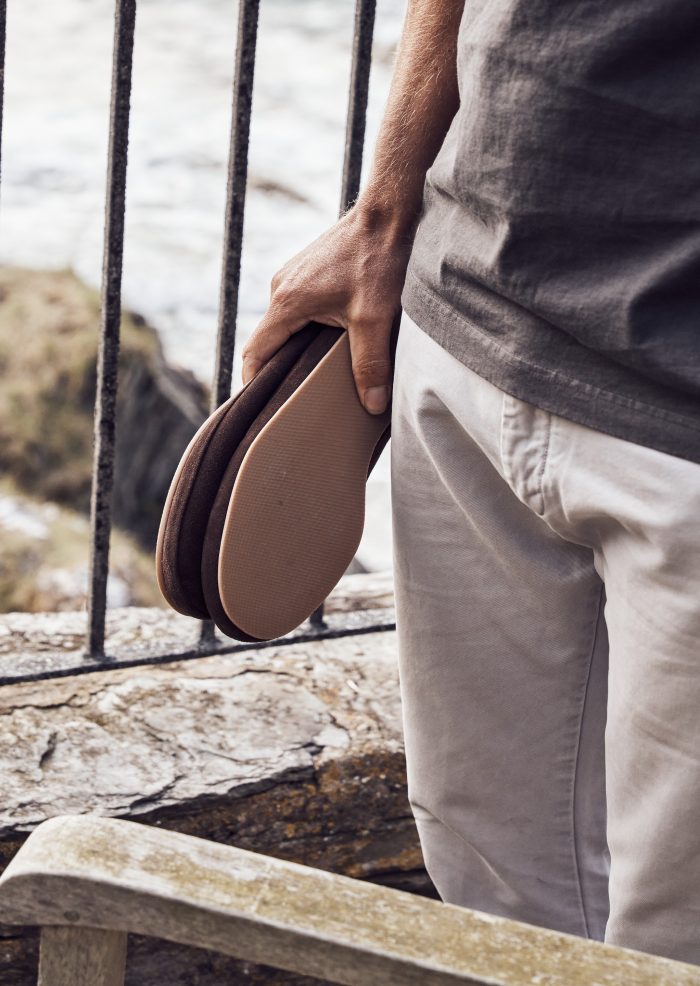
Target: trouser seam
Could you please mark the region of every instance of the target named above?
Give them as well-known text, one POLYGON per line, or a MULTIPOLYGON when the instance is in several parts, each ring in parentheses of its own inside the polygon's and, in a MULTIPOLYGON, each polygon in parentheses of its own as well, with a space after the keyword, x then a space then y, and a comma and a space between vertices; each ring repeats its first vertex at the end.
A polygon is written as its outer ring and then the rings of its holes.
POLYGON ((504 392, 501 399, 499 439, 499 453, 503 475, 505 480, 515 493, 512 471, 510 467, 510 459, 505 452, 505 442, 506 420, 509 416, 509 412, 507 408, 507 404, 509 396, 504 392))
POLYGON ((579 715, 578 732, 572 782, 571 803, 571 824, 573 857, 579 901, 586 938, 591 938, 584 899, 577 834, 576 813, 576 781, 581 753, 581 740, 583 728, 583 723, 588 695, 594 656, 599 633, 601 608, 604 592, 604 585, 601 585, 599 592, 595 615, 594 629, 588 663, 586 678, 579 715))
POLYGON ((551 440, 552 426, 552 415, 547 411, 547 425, 543 451, 537 479, 537 492, 539 496, 541 506, 540 515, 544 518, 545 510, 544 483, 545 472, 548 460, 551 440))

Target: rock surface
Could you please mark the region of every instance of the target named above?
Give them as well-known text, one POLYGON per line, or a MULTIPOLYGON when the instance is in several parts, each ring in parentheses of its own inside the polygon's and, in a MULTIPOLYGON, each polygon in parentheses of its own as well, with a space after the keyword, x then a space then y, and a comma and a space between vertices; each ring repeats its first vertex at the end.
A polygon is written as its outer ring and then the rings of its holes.
MULTIPOLYGON (((0 690, 0 767, 4 781, 0 820, 0 864, 5 865, 30 829, 44 819, 60 813, 92 812, 127 817, 328 869, 434 895, 425 871, 406 793, 395 633, 387 631, 210 656, 171 664, 142 666, 9 686, 0 690)), ((174 986, 273 983, 300 984, 306 980, 191 949, 134 938, 127 982, 144 986, 174 986)), ((11 986, 29 986, 34 962, 32 933, 11 931, 0 942, 0 981, 11 986)), ((362 575, 342 581, 332 598, 342 611, 346 583, 353 588, 356 609, 363 604, 358 588, 362 575)))
MULTIPOLYGON (((19 488, 38 499, 54 501, 86 514, 89 509, 100 297, 69 271, 44 272, 4 267, 0 271, 0 369, 4 378, 0 399, 0 472, 11 475, 19 488)), ((166 365, 157 335, 137 314, 124 313, 122 324, 114 499, 114 522, 137 537, 146 548, 154 546, 161 509, 172 476, 184 448, 206 413, 206 391, 190 372, 166 365)))
MULTIPOLYGON (((0 616, 0 686, 39 677, 55 678, 61 675, 88 673, 96 666, 85 656, 86 612, 36 613, 13 612, 0 616)), ((202 649, 200 622, 165 608, 141 608, 129 607, 108 609, 106 617, 106 652, 113 667, 188 657, 198 658, 204 653, 248 650, 252 648, 219 634, 202 649)), ((330 636, 394 628, 395 623, 392 572, 345 575, 324 603, 324 627, 312 632, 308 621, 283 639, 287 641, 314 636, 330 636)))

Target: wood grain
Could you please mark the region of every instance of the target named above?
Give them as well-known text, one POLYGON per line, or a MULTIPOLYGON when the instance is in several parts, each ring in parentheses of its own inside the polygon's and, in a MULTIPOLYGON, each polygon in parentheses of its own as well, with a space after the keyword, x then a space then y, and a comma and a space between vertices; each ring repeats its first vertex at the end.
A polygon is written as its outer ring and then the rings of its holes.
POLYGON ((38 986, 123 986, 124 980, 127 936, 124 932, 82 927, 59 927, 42 928, 38 986))
POLYGON ((35 830, 0 879, 0 917, 8 923, 99 927, 122 932, 128 930, 206 948, 349 986, 446 986, 453 983, 516 986, 700 986, 700 968, 514 922, 247 851, 120 820, 83 816, 52 819, 35 830))

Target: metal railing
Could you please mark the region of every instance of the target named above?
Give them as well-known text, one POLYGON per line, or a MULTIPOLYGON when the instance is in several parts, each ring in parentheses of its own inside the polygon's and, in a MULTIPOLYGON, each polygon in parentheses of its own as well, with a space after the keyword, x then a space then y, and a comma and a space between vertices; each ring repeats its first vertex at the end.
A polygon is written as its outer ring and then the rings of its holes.
POLYGON ((115 17, 104 242, 101 293, 101 319, 98 355, 94 426, 94 453, 91 498, 91 527, 86 655, 97 658, 104 656, 105 620, 108 576, 116 429, 116 411, 121 312, 122 269, 133 50, 137 0, 116 0, 115 17))
POLYGON ((1 173, 2 126, 3 116, 4 92, 4 75, 5 53, 6 15, 6 0, 0 0, 0 175, 1 173))
MULTIPOLYGON (((101 310, 94 423, 94 450, 90 526, 90 550, 85 658, 93 662, 105 658, 105 635, 115 451, 121 309, 122 265, 124 238, 132 67, 137 0, 115 0, 115 11, 101 295, 101 310)), ((238 27, 235 61, 215 368, 211 393, 211 410, 230 398, 236 334, 248 162, 248 154, 260 0, 239 0, 238 27)), ((356 0, 345 148, 340 203, 341 214, 353 203, 359 191, 364 141, 376 0, 356 0)), ((2 133, 2 111, 6 0, 0 0, 0 141, 2 133)), ((212 648, 216 641, 213 624, 203 623, 199 646, 212 648)), ((310 618, 311 629, 323 630, 323 604, 310 618)))

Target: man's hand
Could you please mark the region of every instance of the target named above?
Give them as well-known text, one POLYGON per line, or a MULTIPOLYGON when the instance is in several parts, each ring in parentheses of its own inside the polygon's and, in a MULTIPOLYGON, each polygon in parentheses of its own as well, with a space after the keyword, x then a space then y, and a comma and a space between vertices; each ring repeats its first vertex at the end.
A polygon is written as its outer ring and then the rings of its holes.
POLYGON ((360 400, 370 413, 383 413, 390 399, 391 375, 390 337, 393 322, 397 314, 413 237, 420 209, 424 176, 442 142, 459 102, 456 68, 456 41, 464 0, 410 0, 369 181, 354 207, 313 243, 290 260, 273 278, 269 309, 243 349, 243 383, 247 383, 291 334, 313 320, 348 330, 355 381, 360 400))
POLYGON ((348 329, 353 371, 359 398, 370 413, 383 413, 390 399, 391 377, 390 336, 393 321, 400 306, 400 297, 411 246, 411 235, 396 228, 390 217, 367 213, 359 203, 332 227, 287 263, 273 278, 270 304, 264 317, 243 349, 243 380, 246 384, 290 335, 312 320, 348 329))

